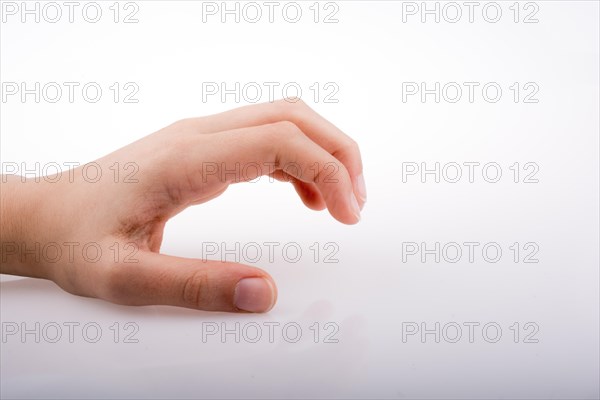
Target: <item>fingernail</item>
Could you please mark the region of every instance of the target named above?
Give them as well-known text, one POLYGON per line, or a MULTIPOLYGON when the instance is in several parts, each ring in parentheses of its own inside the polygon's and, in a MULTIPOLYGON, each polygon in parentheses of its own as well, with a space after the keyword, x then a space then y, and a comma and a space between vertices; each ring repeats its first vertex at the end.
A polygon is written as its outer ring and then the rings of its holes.
POLYGON ((362 173, 356 178, 357 184, 357 189, 358 195, 363 204, 367 201, 367 193, 365 180, 363 175, 362 173))
POLYGON ((351 193, 350 196, 350 200, 353 214, 354 214, 358 222, 361 218, 360 213, 360 208, 358 202, 354 193, 351 193))
POLYGON ((274 291, 271 283, 263 278, 244 278, 237 283, 234 293, 234 304, 239 309, 250 312, 266 312, 272 308, 274 300, 274 291))

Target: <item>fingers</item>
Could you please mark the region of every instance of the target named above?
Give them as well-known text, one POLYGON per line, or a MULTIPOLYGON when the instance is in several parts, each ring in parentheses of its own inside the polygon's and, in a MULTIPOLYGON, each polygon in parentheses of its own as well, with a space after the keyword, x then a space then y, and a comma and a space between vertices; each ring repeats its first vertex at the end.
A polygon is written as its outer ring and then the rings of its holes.
POLYGON ((283 182, 290 182, 293 186, 304 204, 309 208, 316 211, 320 211, 326 208, 326 204, 316 185, 312 183, 303 182, 298 180, 292 176, 280 170, 279 170, 269 175, 273 178, 283 182))
POLYGON ((251 105, 211 116, 200 118, 202 127, 201 131, 205 133, 222 131, 262 125, 285 121, 290 121, 300 128, 308 137, 340 161, 346 168, 351 178, 354 192, 362 210, 367 198, 366 187, 363 172, 362 160, 357 143, 338 128, 317 113, 302 101, 297 99, 285 99, 276 102, 251 105))
MULTIPOLYGON (((276 170, 280 170, 305 183, 313 183, 319 191, 331 215, 339 221, 348 224, 356 224, 360 219, 360 208, 353 190, 352 181, 345 166, 337 159, 310 139, 295 125, 289 121, 272 124, 229 131, 219 133, 218 137, 221 149, 227 149, 218 156, 223 162, 217 165, 215 173, 224 179, 228 178, 227 171, 231 171, 238 163, 244 166, 248 165, 271 166, 276 170)), ((262 168, 258 168, 245 175, 244 180, 252 180, 258 176, 273 172, 262 168)), ((196 152, 201 155, 206 141, 204 137, 198 137, 196 152)), ((192 157, 195 151, 192 143, 191 153, 192 157)))
POLYGON ((235 263, 181 258, 155 253, 145 252, 139 254, 139 263, 116 266, 111 269, 104 285, 105 289, 99 296, 115 303, 127 305, 170 305, 208 311, 243 312, 268 312, 274 305, 277 298, 277 291, 273 279, 264 271, 253 267, 235 263))
POLYGON ((315 184, 302 182, 296 180, 292 182, 293 186, 304 204, 309 208, 316 211, 321 211, 327 207, 326 203, 315 184))

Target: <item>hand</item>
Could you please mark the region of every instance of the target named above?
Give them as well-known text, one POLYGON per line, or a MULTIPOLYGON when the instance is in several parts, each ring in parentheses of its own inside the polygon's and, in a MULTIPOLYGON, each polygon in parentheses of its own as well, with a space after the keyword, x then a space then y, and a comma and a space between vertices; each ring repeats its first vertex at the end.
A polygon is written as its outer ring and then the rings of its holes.
POLYGON ((273 103, 254 105, 207 117, 182 120, 87 165, 40 180, 2 175, 1 206, 2 273, 51 279, 66 291, 78 295, 101 298, 118 304, 135 305, 165 304, 204 310, 263 312, 272 309, 277 297, 275 282, 267 273, 257 268, 235 263, 181 258, 159 254, 165 224, 169 219, 189 206, 206 202, 222 194, 231 183, 251 180, 264 175, 291 182, 306 206, 317 211, 327 208, 334 218, 345 224, 358 223, 366 197, 360 153, 355 142, 300 101, 283 100, 273 103), (115 180, 111 168, 115 165, 139 168, 133 178, 115 180), (133 247, 137 251, 132 261, 124 257, 133 247), (235 174, 236 163, 242 173, 235 174))

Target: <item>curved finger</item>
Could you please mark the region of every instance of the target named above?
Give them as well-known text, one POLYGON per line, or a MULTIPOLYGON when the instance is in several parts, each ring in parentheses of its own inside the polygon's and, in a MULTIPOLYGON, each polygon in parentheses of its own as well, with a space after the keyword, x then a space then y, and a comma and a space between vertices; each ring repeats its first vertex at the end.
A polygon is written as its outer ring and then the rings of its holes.
POLYGON ((355 194, 362 208, 366 202, 367 194, 363 171, 363 166, 360 151, 356 142, 333 124, 313 110, 304 101, 297 99, 284 99, 274 102, 251 105, 210 116, 198 118, 201 133, 211 133, 253 126, 265 125, 283 121, 290 121, 300 128, 305 134, 344 164, 351 177, 355 194))
MULTIPOLYGON (((219 151, 212 171, 213 179, 217 177, 225 184, 252 180, 261 175, 268 175, 279 169, 303 182, 314 183, 319 190, 332 216, 341 222, 348 224, 356 224, 360 219, 360 208, 354 192, 351 178, 346 168, 339 160, 308 138, 295 124, 286 121, 277 123, 222 132, 218 133, 219 151), (246 171, 242 174, 230 173, 230 171, 246 171), (247 168, 250 164, 254 168, 247 168)), ((198 154, 202 154, 203 138, 197 138, 198 154)), ((193 163, 193 143, 190 155, 193 163)), ((206 161, 198 159, 198 164, 206 161)))
POLYGON ((324 199, 316 185, 311 182, 303 182, 280 170, 279 170, 269 175, 275 179, 282 182, 290 182, 293 186, 304 204, 309 208, 316 211, 320 211, 326 208, 327 206, 324 199))

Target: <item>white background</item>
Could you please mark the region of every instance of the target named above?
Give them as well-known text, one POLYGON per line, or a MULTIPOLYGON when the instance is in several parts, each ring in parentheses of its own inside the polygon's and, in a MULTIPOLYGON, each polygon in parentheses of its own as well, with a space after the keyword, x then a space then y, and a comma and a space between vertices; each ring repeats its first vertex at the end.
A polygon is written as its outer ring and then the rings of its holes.
POLYGON ((299 243, 304 255, 298 263, 287 262, 280 254, 255 264, 270 272, 279 286, 277 307, 265 315, 232 315, 162 307, 131 308, 66 294, 51 282, 2 276, 0 320, 28 326, 63 325, 63 338, 56 343, 13 334, 0 344, 1 398, 63 397, 214 398, 316 397, 334 398, 599 398, 598 295, 599 4, 594 1, 541 1, 518 4, 519 22, 514 22, 514 2, 498 2, 502 15, 496 24, 485 20, 480 2, 469 23, 468 8, 459 2, 463 15, 457 23, 403 13, 410 5, 397 1, 339 1, 333 6, 320 3, 319 23, 314 22, 313 2, 299 2, 303 15, 297 24, 284 20, 281 1, 271 24, 262 1, 263 18, 257 23, 203 14, 203 2, 137 1, 136 23, 123 23, 125 2, 120 4, 119 24, 113 22, 112 2, 100 2, 104 14, 98 23, 85 22, 78 7, 70 24, 66 12, 58 23, 4 14, 0 32, 0 79, 3 83, 96 82, 105 90, 97 103, 86 102, 78 90, 73 104, 65 96, 56 103, 11 95, 1 102, 1 157, 3 163, 89 162, 182 118, 211 114, 249 103, 211 95, 203 102, 203 83, 267 82, 298 83, 306 102, 358 141, 363 155, 369 198, 358 226, 343 226, 328 215, 304 209, 290 185, 266 181, 234 186, 218 199, 188 210, 167 223, 162 253, 202 258, 202 242, 226 243, 231 248, 253 242, 299 243), (503 171, 499 183, 487 183, 478 168, 471 184, 465 174, 458 183, 435 182, 432 175, 402 177, 403 163, 498 163, 503 171), (465 92, 457 103, 414 95, 403 101, 403 82, 447 83, 479 82, 473 103, 465 92), (403 254, 403 242, 434 244, 480 242, 472 264, 466 254, 456 263, 403 254), (215 335, 202 339, 208 323, 264 327, 259 343, 215 335), (451 330, 436 343, 434 334, 402 337, 411 321, 430 329, 458 324, 464 329, 458 343, 450 343, 451 330), (109 87, 115 82, 137 84, 136 103, 114 102, 109 87), (313 262, 312 243, 336 243, 338 263, 313 262), (536 163, 538 183, 513 182, 512 164, 536 163), (325 90, 315 99, 310 85, 337 84, 336 103, 324 103, 325 90), (498 243, 504 253, 497 263, 486 262, 480 250, 488 242, 498 243), (80 328, 91 321, 102 327, 102 339, 88 344, 80 328), (504 90, 495 104, 482 98, 481 87, 492 81, 504 90), (302 328, 301 340, 289 344, 280 328, 291 321, 302 328), (503 333, 496 343, 488 343, 481 328, 489 322, 501 327, 503 333), (124 323, 137 324, 136 343, 123 343, 124 323), (537 84, 536 103, 523 103, 525 83, 537 84), (524 243, 537 245, 536 263, 524 263, 524 243), (325 323, 335 323, 337 343, 324 343, 325 323), (67 322, 80 323, 72 344, 67 338, 67 322), (270 344, 265 321, 281 323, 270 344), (464 323, 479 323, 471 343, 464 323), (516 104, 510 86, 519 81, 521 96, 516 104), (121 325, 117 344, 110 329, 116 321, 121 325), (510 246, 516 242, 522 247, 517 263, 510 246), (538 23, 524 23, 522 18, 534 11, 538 23), (333 9, 337 23, 322 22, 333 9), (320 323, 318 344, 310 327, 320 323), (535 326, 534 343, 524 343, 535 326), (517 344, 514 335, 514 322, 520 323, 517 344))

